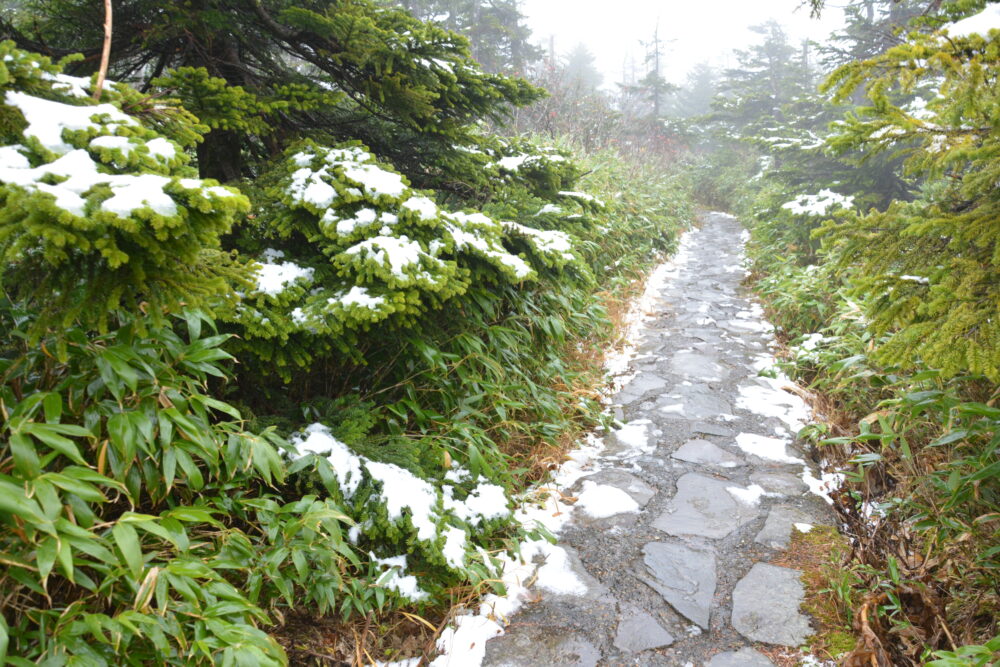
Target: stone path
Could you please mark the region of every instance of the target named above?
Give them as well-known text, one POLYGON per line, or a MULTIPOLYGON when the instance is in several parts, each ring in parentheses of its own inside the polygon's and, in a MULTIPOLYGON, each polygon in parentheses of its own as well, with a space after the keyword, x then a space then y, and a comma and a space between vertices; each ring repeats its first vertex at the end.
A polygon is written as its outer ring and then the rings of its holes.
POLYGON ((757 375, 772 338, 741 284, 741 229, 733 217, 709 213, 688 246, 686 263, 660 292, 656 311, 646 325, 638 357, 633 362, 634 376, 612 400, 623 428, 606 435, 598 472, 580 480, 567 492, 581 497, 581 505, 558 541, 567 551, 572 569, 588 590, 583 596, 538 592, 538 600, 514 616, 505 634, 486 643, 486 666, 591 665, 765 666, 773 664, 753 647, 802 645, 811 631, 808 619, 799 612, 803 591, 796 571, 768 564, 788 543, 793 527, 832 521, 826 505, 802 480, 804 456, 793 448, 789 434, 797 425, 786 414, 802 409, 799 397, 781 391, 778 382, 757 375))

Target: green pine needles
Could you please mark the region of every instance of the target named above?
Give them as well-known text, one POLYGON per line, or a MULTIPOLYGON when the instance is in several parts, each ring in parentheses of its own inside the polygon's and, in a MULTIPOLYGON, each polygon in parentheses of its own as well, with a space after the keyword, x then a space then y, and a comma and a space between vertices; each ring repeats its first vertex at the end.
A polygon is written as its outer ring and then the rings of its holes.
POLYGON ((872 104, 861 108, 841 125, 831 144, 838 149, 860 147, 872 152, 903 149, 908 155, 908 171, 926 180, 915 202, 896 202, 885 211, 876 211, 827 229, 843 246, 838 252, 842 264, 857 275, 856 294, 865 296, 873 326, 879 333, 894 333, 879 353, 886 362, 906 366, 922 363, 954 375, 972 372, 1000 381, 1000 234, 1000 195, 996 185, 1000 180, 1000 85, 1000 38, 995 30, 990 38, 979 34, 953 36, 914 34, 908 42, 871 59, 846 65, 835 72, 826 86, 842 99, 863 84, 872 104))
POLYGON ((429 195, 412 189, 404 177, 379 162, 365 147, 353 143, 330 148, 308 143, 290 151, 270 196, 281 205, 270 208, 269 228, 276 248, 266 248, 257 267, 257 284, 227 318, 240 324, 250 349, 263 358, 280 364, 308 364, 315 356, 331 350, 350 356, 356 349, 357 335, 378 323, 390 322, 396 330, 412 326, 415 320, 475 286, 489 288, 535 281, 539 271, 558 271, 570 263, 585 274, 586 268, 575 254, 575 239, 564 231, 539 229, 512 222, 498 222, 479 212, 450 212, 439 207, 429 195))
MULTIPOLYGON (((171 113, 171 108, 135 109, 140 97, 124 85, 105 91, 101 105, 90 100, 91 81, 67 76, 48 60, 13 48, 11 42, 0 43, 0 115, 3 125, 0 150, 0 250, 4 264, 3 286, 19 298, 33 302, 41 313, 36 327, 65 326, 76 319, 106 329, 109 313, 121 306, 146 301, 153 316, 182 304, 205 305, 227 292, 224 277, 237 272, 220 248, 219 239, 249 207, 249 201, 235 190, 197 179, 183 145, 144 124, 142 112, 163 117, 171 113)), ((198 139, 195 123, 180 131, 185 118, 176 115, 170 122, 176 129, 173 139, 198 139)))

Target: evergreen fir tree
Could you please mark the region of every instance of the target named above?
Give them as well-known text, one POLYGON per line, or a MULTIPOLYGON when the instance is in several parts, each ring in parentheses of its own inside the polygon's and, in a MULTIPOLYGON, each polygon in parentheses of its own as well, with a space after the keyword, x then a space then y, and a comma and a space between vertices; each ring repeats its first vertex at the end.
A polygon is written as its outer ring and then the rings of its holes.
MULTIPOLYGON (((542 93, 524 81, 486 73, 472 60, 467 40, 435 24, 423 23, 401 10, 382 8, 370 0, 258 0, 236 3, 225 0, 204 0, 181 4, 150 0, 132 0, 116 3, 110 76, 149 92, 167 90, 213 129, 197 147, 201 175, 227 182, 258 176, 267 160, 278 156, 291 142, 306 136, 338 140, 359 139, 414 179, 415 184, 465 194, 490 190, 488 181, 480 177, 479 162, 454 146, 477 146, 484 141, 474 126, 478 120, 502 121, 513 108, 537 100, 542 93)), ((72 66, 73 74, 93 73, 103 28, 100 13, 84 0, 35 0, 29 21, 15 18, 0 25, 0 31, 23 47, 58 56, 79 51, 86 57, 72 66)))
POLYGON ((1000 270, 1000 200, 996 184, 1000 179, 998 73, 1000 69, 999 29, 987 35, 962 32, 960 24, 949 33, 912 33, 907 42, 870 59, 841 66, 826 85, 844 100, 862 85, 871 103, 845 118, 834 144, 874 152, 901 152, 907 155, 909 172, 927 179, 917 199, 829 227, 840 244, 841 263, 856 275, 856 292, 866 297, 873 328, 892 336, 880 349, 883 359, 909 367, 922 363, 951 374, 980 373, 997 382, 1000 375, 1000 291, 996 278, 1000 270), (912 96, 930 87, 923 97, 912 96))

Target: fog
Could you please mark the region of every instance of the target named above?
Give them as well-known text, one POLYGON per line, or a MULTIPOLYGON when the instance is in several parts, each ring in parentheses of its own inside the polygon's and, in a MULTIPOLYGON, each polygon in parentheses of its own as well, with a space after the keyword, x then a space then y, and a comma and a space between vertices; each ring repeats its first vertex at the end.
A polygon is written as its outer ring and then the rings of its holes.
POLYGON ((637 70, 644 71, 643 60, 645 50, 639 41, 650 41, 658 23, 660 39, 664 40, 663 76, 670 81, 680 83, 689 69, 701 61, 723 67, 733 63, 732 50, 745 47, 760 40, 749 28, 773 18, 783 25, 792 40, 807 39, 821 41, 841 22, 842 12, 834 7, 827 9, 820 20, 810 18, 808 8, 800 6, 803 0, 705 0, 700 2, 648 0, 522 0, 522 10, 533 33, 533 40, 547 49, 553 38, 556 54, 564 54, 582 41, 595 56, 596 64, 604 76, 605 88, 621 80, 629 59, 635 59, 637 70))

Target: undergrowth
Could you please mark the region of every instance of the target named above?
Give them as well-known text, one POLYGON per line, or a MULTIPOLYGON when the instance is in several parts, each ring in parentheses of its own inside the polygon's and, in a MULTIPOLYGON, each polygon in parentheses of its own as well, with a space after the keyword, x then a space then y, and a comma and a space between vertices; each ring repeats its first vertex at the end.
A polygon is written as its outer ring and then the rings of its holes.
POLYGON ((751 230, 752 282, 787 349, 782 365, 790 375, 806 385, 817 399, 814 407, 820 420, 799 434, 817 447, 829 468, 844 471, 847 480, 833 496, 851 546, 843 563, 811 569, 809 585, 825 592, 810 605, 824 628, 816 646, 848 664, 911 665, 985 665, 1000 633, 1000 416, 997 386, 984 376, 888 366, 877 355, 893 334, 871 331, 863 298, 852 290, 852 276, 838 259, 839 246, 832 242, 821 245, 821 223, 774 208, 774 192, 763 191, 755 206, 743 207, 751 230), (849 627, 854 636, 849 642, 843 633, 849 627))
POLYGON ((60 66, 0 43, 0 85, 37 124, 79 117, 79 130, 54 129, 61 142, 44 145, 21 121, 0 148, 14 178, 0 183, 0 221, 4 221, 0 353, 0 602, 0 658, 11 664, 287 664, 291 658, 360 663, 434 653, 434 639, 453 608, 487 592, 501 592, 495 557, 544 532, 515 522, 510 506, 517 494, 560 462, 577 435, 601 422, 602 355, 613 339, 612 317, 638 277, 669 251, 692 216, 688 183, 678 170, 623 162, 611 152, 575 164, 568 152, 521 139, 491 139, 478 156, 490 165, 493 190, 468 201, 413 188, 394 168, 355 143, 327 147, 307 142, 290 148, 245 192, 194 178, 187 150, 206 129, 179 108, 153 122, 122 112, 140 94, 123 83, 106 92, 100 109, 85 92, 92 82, 61 75, 60 66), (48 103, 58 112, 44 119, 29 112, 48 103), (83 183, 70 167, 71 159, 88 167, 83 183), (120 198, 115 187, 142 190, 120 198))

